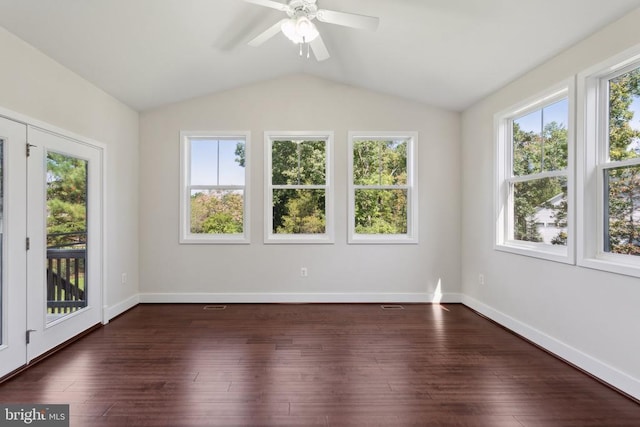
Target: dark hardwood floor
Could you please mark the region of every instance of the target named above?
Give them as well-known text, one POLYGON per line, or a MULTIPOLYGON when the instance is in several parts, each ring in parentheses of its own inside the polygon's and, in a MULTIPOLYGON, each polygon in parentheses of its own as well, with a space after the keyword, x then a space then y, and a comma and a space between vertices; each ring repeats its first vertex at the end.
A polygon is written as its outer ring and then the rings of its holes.
POLYGON ((71 426, 356 426, 394 426, 417 425, 450 426, 640 426, 640 405, 497 326, 462 305, 404 305, 405 309, 384 310, 376 304, 261 305, 228 305, 226 310, 207 310, 195 305, 140 305, 0 386, 0 403, 70 403, 71 426))

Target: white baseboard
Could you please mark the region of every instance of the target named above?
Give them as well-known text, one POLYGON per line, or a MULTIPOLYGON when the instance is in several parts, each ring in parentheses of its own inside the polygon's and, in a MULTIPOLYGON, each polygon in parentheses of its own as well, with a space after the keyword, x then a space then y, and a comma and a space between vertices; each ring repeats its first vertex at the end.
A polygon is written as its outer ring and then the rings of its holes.
POLYGON ((103 311, 103 324, 107 324, 110 320, 117 316, 134 307, 140 303, 140 298, 139 294, 136 294, 114 305, 110 306, 106 306, 103 311))
POLYGON ((543 332, 538 330, 467 295, 462 295, 461 302, 465 305, 538 345, 561 358, 585 371, 636 399, 640 399, 640 380, 629 375, 577 349, 570 346, 543 332))
POLYGON ((141 293, 138 300, 142 303, 422 303, 437 302, 448 303, 459 303, 462 295, 454 293, 439 296, 429 293, 141 293))

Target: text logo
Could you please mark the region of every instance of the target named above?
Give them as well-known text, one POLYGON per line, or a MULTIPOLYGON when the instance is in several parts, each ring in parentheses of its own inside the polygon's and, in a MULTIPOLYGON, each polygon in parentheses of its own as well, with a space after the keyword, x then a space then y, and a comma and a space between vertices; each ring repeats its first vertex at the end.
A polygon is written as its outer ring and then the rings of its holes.
POLYGON ((18 404, 4 405, 0 404, 0 427, 19 426, 59 427, 69 427, 69 405, 61 404, 52 405, 36 404, 18 404))

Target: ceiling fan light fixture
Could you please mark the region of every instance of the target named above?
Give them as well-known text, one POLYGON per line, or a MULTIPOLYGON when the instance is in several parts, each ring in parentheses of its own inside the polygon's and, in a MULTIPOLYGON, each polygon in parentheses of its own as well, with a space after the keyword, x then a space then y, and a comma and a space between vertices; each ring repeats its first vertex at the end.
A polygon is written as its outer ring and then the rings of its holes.
POLYGON ((305 16, 300 16, 300 17, 288 19, 281 25, 281 30, 286 37, 296 44, 310 43, 318 37, 319 33, 315 25, 305 16))

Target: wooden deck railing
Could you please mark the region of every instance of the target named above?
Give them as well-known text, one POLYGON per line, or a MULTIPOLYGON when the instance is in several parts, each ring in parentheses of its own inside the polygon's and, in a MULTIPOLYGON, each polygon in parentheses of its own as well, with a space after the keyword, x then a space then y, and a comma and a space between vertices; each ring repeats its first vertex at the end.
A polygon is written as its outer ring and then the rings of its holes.
POLYGON ((61 249, 51 248, 47 250, 47 306, 49 314, 68 314, 87 306, 85 274, 86 270, 86 249, 61 249))

